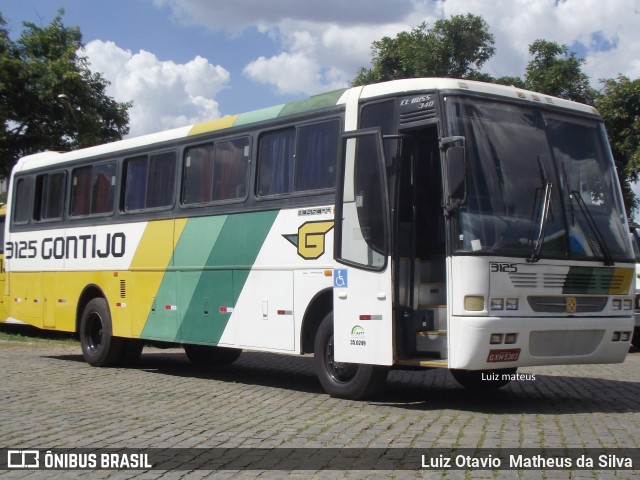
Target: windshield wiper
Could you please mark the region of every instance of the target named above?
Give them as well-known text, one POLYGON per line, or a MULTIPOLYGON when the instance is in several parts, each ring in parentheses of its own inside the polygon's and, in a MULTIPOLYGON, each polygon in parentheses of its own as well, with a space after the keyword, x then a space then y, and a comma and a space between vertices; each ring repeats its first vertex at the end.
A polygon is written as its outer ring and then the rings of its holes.
MULTIPOLYGON (((579 192, 571 190, 570 195, 575 198, 580 210, 587 221, 589 227, 594 235, 603 255, 605 265, 610 266, 614 265, 614 261, 609 249, 607 246, 603 236, 579 192)), ((587 240, 591 243, 591 239, 587 236, 587 240)), ((597 250, 591 245, 591 249, 597 250)))
POLYGON ((529 263, 534 263, 540 260, 542 248, 543 246, 550 207, 552 187, 552 183, 546 182, 542 206, 538 235, 534 248, 528 260, 529 263))

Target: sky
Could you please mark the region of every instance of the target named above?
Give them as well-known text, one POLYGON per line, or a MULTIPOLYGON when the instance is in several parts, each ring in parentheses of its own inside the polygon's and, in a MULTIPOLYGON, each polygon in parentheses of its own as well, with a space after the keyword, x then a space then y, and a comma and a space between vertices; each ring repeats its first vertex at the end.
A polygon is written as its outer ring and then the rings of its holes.
POLYGON ((18 38, 24 20, 44 27, 51 22, 60 8, 64 8, 63 24, 80 28, 91 70, 102 73, 111 84, 106 92, 118 101, 133 101, 130 117, 130 136, 136 136, 293 101, 326 91, 347 87, 362 67, 370 67, 371 42, 413 28, 424 22, 432 26, 437 20, 471 12, 484 18, 495 38, 496 54, 482 69, 493 76, 522 76, 529 60, 528 45, 539 38, 567 45, 587 61, 582 70, 589 75, 595 88, 601 88, 600 79, 626 75, 633 79, 640 77, 640 0, 440 0, 0 0, 0 8, 12 38, 18 38))

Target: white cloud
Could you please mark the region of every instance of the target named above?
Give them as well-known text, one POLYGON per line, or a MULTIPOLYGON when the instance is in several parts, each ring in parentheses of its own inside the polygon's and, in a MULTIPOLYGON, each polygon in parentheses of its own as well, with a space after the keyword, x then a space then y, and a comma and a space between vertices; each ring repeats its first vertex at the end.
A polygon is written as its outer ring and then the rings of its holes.
POLYGON ((484 17, 496 39, 496 54, 487 64, 487 72, 496 75, 523 75, 525 67, 529 60, 528 45, 538 38, 568 45, 572 49, 579 44, 586 52, 584 70, 591 78, 593 86, 597 86, 599 79, 615 77, 619 72, 637 78, 640 74, 640 64, 630 52, 637 52, 640 45, 640 31, 637 27, 640 20, 640 6, 637 0, 611 0, 604 4, 597 0, 497 0, 493 2, 485 2, 481 0, 448 0, 443 3, 445 18, 458 14, 472 13, 484 17), (610 43, 613 47, 606 51, 600 51, 599 46, 593 40, 595 34, 610 43))
POLYGON ((378 25, 382 23, 401 19, 415 11, 418 6, 432 0, 395 0, 391 2, 387 0, 325 0, 321 1, 275 0, 268 1, 258 0, 153 0, 156 5, 169 7, 174 15, 180 22, 190 25, 201 25, 214 30, 224 30, 236 32, 252 27, 269 28, 288 21, 312 21, 319 24, 338 24, 342 25, 365 24, 378 25))
POLYGON ((199 56, 184 64, 177 64, 171 61, 162 61, 153 54, 142 50, 135 54, 130 51, 119 48, 115 43, 96 40, 87 44, 85 53, 91 64, 91 70, 102 73, 111 83, 107 93, 118 101, 133 101, 133 107, 129 110, 131 130, 129 135, 134 136, 183 126, 221 116, 215 96, 229 84, 230 73, 220 66, 213 65, 207 60, 199 56))
POLYGON ((297 94, 317 91, 322 85, 318 71, 320 67, 313 61, 300 52, 291 53, 283 52, 278 55, 270 58, 260 57, 245 67, 244 74, 253 80, 259 83, 272 84, 281 94, 297 94))
POLYGON ((528 45, 540 38, 575 47, 579 45, 587 61, 583 68, 597 86, 598 79, 614 77, 621 73, 635 78, 640 76, 640 62, 629 52, 637 52, 640 46, 639 11, 638 0, 610 0, 604 4, 598 0, 450 0, 443 1, 421 0, 349 0, 329 0, 322 2, 302 2, 298 0, 236 0, 232 2, 217 0, 154 0, 155 4, 169 7, 176 18, 185 23, 203 26, 210 29, 232 31, 237 34, 248 28, 255 28, 280 44, 281 51, 270 57, 260 56, 246 66, 244 73, 254 81, 273 85, 279 92, 313 94, 319 91, 346 85, 357 73, 360 67, 369 65, 371 42, 385 35, 391 36, 425 22, 431 25, 439 18, 449 18, 453 15, 472 13, 484 18, 496 39, 496 55, 485 65, 485 71, 495 76, 509 75, 522 76, 529 60, 528 45), (594 41, 594 33, 612 47, 603 52, 594 41))

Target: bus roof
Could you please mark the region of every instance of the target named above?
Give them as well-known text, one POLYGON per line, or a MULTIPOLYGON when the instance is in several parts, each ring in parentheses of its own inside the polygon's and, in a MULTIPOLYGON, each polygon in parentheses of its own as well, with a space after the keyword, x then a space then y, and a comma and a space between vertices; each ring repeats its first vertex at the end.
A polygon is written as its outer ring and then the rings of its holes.
POLYGON ((30 170, 58 163, 123 151, 200 134, 311 111, 318 109, 344 104, 349 90, 361 89, 359 98, 366 99, 397 94, 434 90, 475 92, 523 100, 560 107, 593 114, 597 112, 594 107, 513 87, 474 81, 445 78, 416 78, 397 80, 348 89, 341 89, 313 96, 303 100, 261 109, 237 115, 228 116, 188 126, 127 139, 63 153, 48 151, 22 157, 15 165, 14 171, 30 170))

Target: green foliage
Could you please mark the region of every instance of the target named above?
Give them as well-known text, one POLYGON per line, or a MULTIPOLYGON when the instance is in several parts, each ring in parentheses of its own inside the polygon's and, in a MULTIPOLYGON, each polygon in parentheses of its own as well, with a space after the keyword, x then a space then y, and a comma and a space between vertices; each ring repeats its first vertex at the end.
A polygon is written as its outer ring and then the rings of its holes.
POLYGON ((480 17, 471 14, 454 16, 449 20, 438 20, 430 30, 425 22, 410 32, 401 32, 394 38, 386 37, 372 43, 372 69, 362 68, 353 82, 355 86, 401 78, 434 77, 472 78, 480 74, 479 69, 494 53, 494 39, 485 21, 480 17))
POLYGON ((46 150, 70 150, 120 139, 128 133, 128 111, 131 103, 119 103, 106 95, 106 88, 110 83, 99 74, 90 71, 87 58, 83 55, 82 35, 79 28, 65 26, 61 20, 65 11, 61 10, 49 25, 42 27, 26 22, 19 38, 14 42, 9 37, 5 21, 0 12, 0 119, 3 127, 0 131, 0 176, 7 176, 18 157, 46 150))
POLYGON ((640 79, 631 80, 625 76, 620 75, 615 79, 600 80, 604 85, 603 93, 596 99, 596 106, 605 123, 614 158, 623 167, 619 173, 624 189, 625 201, 630 218, 638 206, 638 200, 631 191, 630 182, 638 181, 640 169, 640 79))
POLYGON ((596 102, 596 106, 604 120, 606 125, 611 145, 615 158, 625 164, 626 173, 633 176, 636 181, 640 170, 640 79, 632 80, 625 76, 620 75, 615 79, 602 80, 604 87, 603 94, 599 96, 596 102))
POLYGON ((624 167, 619 172, 628 214, 638 207, 638 201, 631 190, 630 183, 640 178, 640 80, 632 81, 622 75, 615 79, 604 80, 604 93, 599 95, 590 85, 590 78, 581 70, 586 60, 578 58, 567 46, 540 39, 533 42, 529 47, 531 59, 526 68, 524 77, 494 77, 480 71, 481 66, 495 53, 493 36, 484 20, 480 17, 469 14, 455 16, 448 20, 440 20, 430 29, 424 23, 409 32, 401 32, 394 38, 386 37, 372 43, 372 68, 362 68, 352 84, 359 85, 404 78, 423 77, 438 77, 463 78, 513 86, 591 105, 596 105, 604 119, 616 162, 624 167))
POLYGON ((530 45, 529 52, 533 57, 526 68, 525 79, 524 83, 526 88, 550 95, 583 103, 593 105, 596 95, 596 91, 590 87, 590 78, 581 70, 585 60, 577 58, 575 52, 570 52, 567 45, 560 45, 554 42, 538 39, 530 45))

